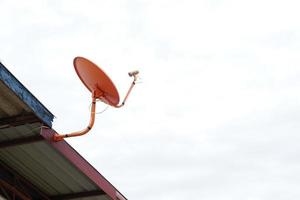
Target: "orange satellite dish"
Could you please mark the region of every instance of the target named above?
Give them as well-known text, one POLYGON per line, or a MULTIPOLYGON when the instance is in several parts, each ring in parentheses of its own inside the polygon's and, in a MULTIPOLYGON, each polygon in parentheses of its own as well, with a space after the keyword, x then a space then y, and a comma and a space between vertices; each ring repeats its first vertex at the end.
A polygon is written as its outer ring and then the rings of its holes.
POLYGON ((68 134, 58 135, 54 135, 53 141, 60 141, 67 137, 73 137, 83 135, 90 131, 94 124, 96 109, 96 100, 98 99, 107 104, 114 107, 118 108, 123 107, 131 91, 135 84, 137 77, 138 71, 133 71, 128 73, 130 77, 133 77, 134 79, 121 105, 117 105, 119 104, 119 94, 115 86, 111 80, 106 73, 95 64, 89 60, 85 58, 81 57, 75 57, 73 63, 76 72, 80 79, 87 88, 92 94, 92 102, 90 122, 88 126, 84 130, 68 134))
POLYGON ((117 106, 119 102, 119 95, 117 90, 115 86, 111 80, 106 74, 105 72, 92 62, 85 58, 81 57, 76 57, 73 62, 75 70, 80 79, 90 92, 95 93, 96 97, 108 103, 113 106, 117 106))

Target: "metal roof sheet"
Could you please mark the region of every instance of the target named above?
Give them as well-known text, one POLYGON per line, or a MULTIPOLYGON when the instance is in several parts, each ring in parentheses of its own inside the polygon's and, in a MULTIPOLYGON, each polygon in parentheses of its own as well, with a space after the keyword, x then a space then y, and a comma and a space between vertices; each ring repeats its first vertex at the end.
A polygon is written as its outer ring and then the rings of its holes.
POLYGON ((32 195, 32 199, 71 199, 94 200, 124 200, 126 198, 80 155, 65 141, 55 142, 52 139, 55 132, 51 127, 53 116, 12 74, 0 63, 0 186, 8 188, 10 191, 21 190, 20 196, 32 195), (13 183, 18 176, 22 187, 13 183))

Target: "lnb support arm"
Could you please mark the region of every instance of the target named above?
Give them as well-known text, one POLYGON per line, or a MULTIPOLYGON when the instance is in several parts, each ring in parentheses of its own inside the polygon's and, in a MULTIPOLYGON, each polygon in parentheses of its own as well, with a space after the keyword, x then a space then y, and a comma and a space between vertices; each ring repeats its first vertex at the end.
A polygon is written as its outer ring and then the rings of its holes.
POLYGON ((127 101, 128 97, 136 83, 136 81, 138 77, 137 75, 139 74, 139 71, 137 70, 133 71, 128 73, 129 76, 134 78, 133 82, 132 82, 130 87, 129 90, 128 90, 126 95, 124 99, 120 105, 117 105, 114 107, 119 108, 124 106, 126 101, 127 101))

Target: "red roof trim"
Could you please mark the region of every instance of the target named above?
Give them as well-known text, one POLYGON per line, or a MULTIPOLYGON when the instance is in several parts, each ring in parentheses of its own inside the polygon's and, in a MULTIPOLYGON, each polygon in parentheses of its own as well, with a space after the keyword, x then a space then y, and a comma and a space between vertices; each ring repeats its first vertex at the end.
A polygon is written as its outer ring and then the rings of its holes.
POLYGON ((57 134, 53 129, 47 128, 42 128, 40 133, 43 138, 47 140, 52 147, 58 151, 84 174, 91 180, 110 197, 114 200, 126 200, 126 198, 107 180, 90 164, 74 149, 65 141, 54 142, 53 139, 53 134, 57 134))

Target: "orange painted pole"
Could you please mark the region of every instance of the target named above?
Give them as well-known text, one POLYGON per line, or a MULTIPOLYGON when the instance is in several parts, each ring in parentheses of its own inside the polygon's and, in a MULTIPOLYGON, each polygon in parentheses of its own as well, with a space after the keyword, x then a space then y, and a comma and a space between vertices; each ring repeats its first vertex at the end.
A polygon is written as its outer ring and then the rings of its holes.
POLYGON ((63 140, 64 138, 71 137, 80 136, 85 134, 89 132, 92 128, 94 124, 95 119, 96 107, 96 101, 95 92, 93 92, 92 103, 90 118, 90 121, 88 126, 84 129, 80 131, 75 132, 67 134, 59 135, 54 135, 53 140, 57 142, 63 140))
POLYGON ((127 73, 130 75, 128 76, 133 76, 134 78, 134 79, 125 97, 123 101, 120 105, 117 105, 114 107, 118 108, 122 107, 125 105, 125 101, 126 102, 128 97, 136 83, 137 77, 137 73, 138 75, 139 71, 135 71, 127 73))
POLYGON ((90 119, 89 125, 84 129, 83 130, 67 134, 58 135, 58 134, 53 136, 53 140, 57 142, 62 140, 65 138, 70 137, 74 137, 83 135, 89 132, 92 128, 94 124, 96 111, 96 99, 100 99, 101 100, 105 103, 109 103, 108 104, 117 108, 123 107, 128 98, 128 97, 136 83, 137 77, 137 73, 138 75, 139 71, 133 71, 128 73, 129 75, 134 77, 134 79, 123 101, 120 105, 116 105, 111 102, 106 98, 105 99, 105 94, 99 89, 93 91, 92 94, 92 103, 90 119))

